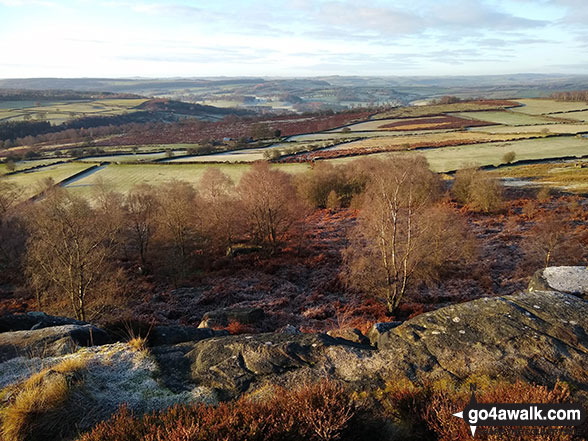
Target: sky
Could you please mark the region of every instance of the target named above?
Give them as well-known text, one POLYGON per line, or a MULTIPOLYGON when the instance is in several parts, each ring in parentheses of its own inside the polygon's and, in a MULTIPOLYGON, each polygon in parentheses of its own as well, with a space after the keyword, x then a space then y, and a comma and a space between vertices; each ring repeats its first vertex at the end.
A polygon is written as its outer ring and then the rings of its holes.
POLYGON ((368 3, 355 0, 275 0, 271 1, 187 0, 0 0, 0 78, 63 77, 161 77, 358 75, 365 76, 422 75, 426 76, 543 73, 588 74, 588 9, 586 0, 373 0, 368 3))

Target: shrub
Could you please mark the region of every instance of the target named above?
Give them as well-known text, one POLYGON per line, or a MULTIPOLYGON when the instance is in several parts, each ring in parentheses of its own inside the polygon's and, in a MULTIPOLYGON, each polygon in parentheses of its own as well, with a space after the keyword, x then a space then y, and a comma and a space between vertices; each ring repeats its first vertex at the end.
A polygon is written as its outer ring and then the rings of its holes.
POLYGON ((505 153, 502 158, 502 161, 507 164, 511 164, 516 158, 516 154, 514 151, 510 151, 510 152, 505 153))
POLYGON ((336 209, 340 207, 340 201, 338 196, 335 190, 331 190, 328 195, 326 203, 326 208, 329 209, 336 209))
MULTIPOLYGON (((403 439, 436 439, 440 441, 463 441, 472 439, 469 426, 462 420, 452 415, 457 412, 462 411, 470 400, 469 381, 460 386, 450 383, 429 384, 418 387, 409 382, 400 382, 396 384, 389 384, 387 388, 376 393, 376 398, 380 400, 388 417, 392 419, 406 435, 403 439)), ((480 390, 476 392, 476 400, 481 403, 562 403, 571 401, 570 389, 563 383, 556 383, 553 388, 517 381, 513 383, 491 380, 485 377, 475 379, 480 390)), ((518 441, 528 440, 561 441, 575 439, 574 435, 567 432, 553 432, 546 428, 534 428, 532 433, 522 428, 515 430, 504 426, 497 434, 485 433, 485 428, 479 427, 475 438, 495 441, 508 439, 518 441)))
POLYGON ((127 409, 123 408, 109 421, 100 423, 90 432, 81 437, 79 441, 137 441, 148 440, 185 441, 192 440, 229 441, 246 440, 250 441, 263 440, 337 440, 353 428, 356 409, 348 395, 341 386, 329 381, 314 384, 306 384, 294 390, 274 388, 262 398, 245 397, 213 407, 200 404, 189 406, 176 406, 162 412, 140 417, 133 416, 127 409))
MULTIPOLYGON (((363 170, 357 170, 349 166, 335 166, 327 162, 321 161, 314 165, 312 169, 300 176, 297 181, 298 190, 302 197, 311 205, 316 208, 334 208, 326 206, 329 204, 328 198, 333 191, 337 197, 339 206, 348 207, 353 197, 363 191, 365 184, 363 174, 363 170)), ((332 198, 331 203, 335 202, 332 198)))
POLYGON ((476 167, 469 167, 457 171, 452 188, 452 194, 457 201, 467 206, 473 210, 488 213, 499 211, 503 206, 503 191, 502 186, 499 181, 489 176, 476 167))

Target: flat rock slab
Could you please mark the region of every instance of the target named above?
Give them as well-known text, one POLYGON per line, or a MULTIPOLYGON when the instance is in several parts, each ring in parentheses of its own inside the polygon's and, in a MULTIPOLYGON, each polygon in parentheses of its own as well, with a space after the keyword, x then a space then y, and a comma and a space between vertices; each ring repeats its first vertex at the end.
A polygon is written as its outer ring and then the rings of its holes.
POLYGON ((173 364, 184 371, 184 378, 191 383, 217 389, 225 398, 256 390, 268 384, 276 384, 289 387, 311 379, 329 377, 353 384, 358 389, 379 387, 392 380, 406 378, 416 381, 454 380, 462 381, 473 375, 486 375, 511 381, 521 379, 542 384, 552 384, 559 379, 568 382, 581 389, 588 390, 588 303, 574 295, 557 292, 534 292, 494 298, 486 298, 447 307, 420 315, 395 327, 381 330, 377 337, 377 349, 324 334, 289 334, 281 333, 217 337, 168 349, 166 356, 176 360, 173 364))
POLYGON ((378 341, 379 356, 390 360, 390 371, 416 379, 449 377, 462 380, 473 374, 479 374, 512 379, 520 378, 540 383, 552 383, 559 379, 570 382, 584 389, 588 388, 588 303, 573 295, 556 292, 534 292, 494 298, 486 298, 447 307, 428 313, 422 314, 381 335, 378 341))
POLYGON ((316 366, 324 365, 324 351, 330 346, 355 347, 366 347, 349 341, 331 337, 325 334, 298 334, 268 333, 253 335, 243 335, 215 338, 202 341, 194 345, 194 348, 185 356, 190 360, 192 380, 197 383, 225 390, 231 395, 236 395, 245 391, 254 383, 280 383, 290 377, 293 372, 303 373, 316 366))
POLYGON ((50 357, 59 356, 74 352, 78 347, 101 345, 111 342, 109 336, 102 330, 91 325, 63 325, 33 330, 8 332, 0 333, 0 363, 16 357, 50 357))
POLYGON ((556 291, 579 295, 584 297, 588 296, 588 267, 584 266, 562 266, 558 267, 550 267, 537 271, 532 278, 529 285, 529 291, 556 291))

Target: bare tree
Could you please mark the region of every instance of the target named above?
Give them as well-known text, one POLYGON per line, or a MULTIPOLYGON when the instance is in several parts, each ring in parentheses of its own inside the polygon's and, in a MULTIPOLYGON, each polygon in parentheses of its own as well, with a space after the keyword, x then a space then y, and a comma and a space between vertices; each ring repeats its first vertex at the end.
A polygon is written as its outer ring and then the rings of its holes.
POLYGON ((10 278, 19 268, 24 249, 23 244, 25 240, 25 234, 21 218, 17 212, 17 207, 22 190, 13 184, 6 182, 0 182, 0 279, 10 278))
POLYGON ((256 242, 269 247, 274 253, 292 226, 306 215, 306 208, 297 197, 295 188, 292 183, 291 176, 284 172, 270 168, 266 162, 259 162, 252 165, 251 169, 242 176, 238 188, 239 193, 252 237, 256 242))
POLYGON ((127 221, 129 227, 130 239, 137 247, 139 254, 141 267, 146 269, 148 260, 147 257, 152 238, 155 231, 156 223, 160 205, 154 188, 147 184, 140 184, 132 189, 126 196, 124 203, 127 221))
POLYGON ((52 192, 44 199, 31 208, 28 218, 29 239, 27 246, 27 271, 36 281, 52 288, 60 295, 64 295, 68 298, 73 314, 77 319, 85 320, 90 316, 88 307, 101 301, 100 297, 105 296, 104 287, 111 284, 118 277, 117 270, 111 263, 120 224, 99 210, 91 207, 85 199, 73 196, 62 190, 52 192))
POLYGON ((199 188, 204 204, 204 217, 206 220, 205 228, 212 247, 215 251, 221 250, 226 253, 230 253, 235 242, 240 233, 244 230, 241 204, 237 196, 234 184, 230 177, 220 171, 219 169, 211 167, 206 170, 202 177, 199 188))
POLYGON ((163 251, 165 260, 164 265, 168 267, 172 276, 177 281, 185 277, 195 250, 201 247, 204 238, 202 233, 203 229, 201 213, 202 205, 201 199, 193 186, 186 182, 176 180, 163 184, 158 189, 158 203, 161 208, 158 214, 157 236, 159 248, 163 251))
POLYGON ((385 160, 375 160, 370 164, 371 176, 364 195, 356 228, 350 234, 350 246, 345 250, 344 259, 346 266, 345 277, 349 285, 359 290, 385 300, 389 313, 395 312, 410 286, 416 282, 431 280, 437 276, 444 264, 466 258, 472 247, 463 245, 470 242, 465 225, 453 210, 439 207, 441 189, 439 177, 431 172, 424 157, 396 157, 385 160))
POLYGON ((550 212, 548 213, 543 213, 535 218, 535 225, 529 230, 529 234, 525 239, 522 246, 525 251, 526 259, 529 264, 541 265, 545 268, 554 263, 561 264, 577 264, 583 260, 586 250, 582 244, 579 236, 576 232, 571 223, 563 219, 561 215, 557 213, 550 212))

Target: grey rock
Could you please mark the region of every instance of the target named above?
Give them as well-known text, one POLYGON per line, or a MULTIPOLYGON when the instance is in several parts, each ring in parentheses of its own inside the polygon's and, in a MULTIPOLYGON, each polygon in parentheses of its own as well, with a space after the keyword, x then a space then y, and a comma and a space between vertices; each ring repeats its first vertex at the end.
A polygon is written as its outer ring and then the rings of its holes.
POLYGON ((110 339, 104 331, 91 325, 65 325, 61 326, 49 327, 35 330, 6 332, 0 334, 0 363, 12 358, 24 356, 25 357, 47 357, 58 356, 73 352, 78 348, 84 346, 102 345, 110 342, 110 339))
POLYGON ((150 344, 155 346, 160 345, 171 345, 183 342, 194 342, 217 336, 228 335, 228 331, 216 331, 209 328, 200 328, 184 326, 154 326, 151 330, 148 336, 148 340, 150 344))
POLYGON ((199 342, 186 356, 190 360, 192 381, 223 390, 230 396, 234 396, 247 390, 253 384, 259 385, 268 382, 279 383, 295 371, 303 373, 321 361, 326 347, 346 344, 325 334, 305 334, 291 335, 280 333, 268 333, 245 336, 240 335, 210 339, 199 342))
POLYGON ((556 292, 534 292, 493 298, 486 298, 442 308, 416 317, 380 336, 378 344, 381 353, 391 360, 390 371, 412 378, 450 378, 464 379, 473 374, 481 374, 513 380, 517 378, 539 383, 552 383, 558 378, 584 388, 588 385, 588 303, 572 295, 556 292))
POLYGON ((301 332, 299 328, 293 325, 289 324, 285 325, 287 326, 282 327, 279 331, 281 333, 293 335, 298 334, 302 333, 301 332))
POLYGON ((367 337, 372 345, 377 347, 380 336, 386 333, 390 330, 402 324, 402 321, 394 321, 392 322, 380 322, 376 323, 372 326, 368 332, 367 337))
POLYGON ((32 311, 24 314, 9 314, 0 317, 0 333, 5 332, 39 329, 50 327, 73 324, 78 325, 84 325, 86 323, 69 318, 52 316, 48 315, 43 312, 32 311))
POLYGON ((190 369, 182 374, 192 384, 216 388, 225 399, 272 384, 290 387, 312 378, 331 377, 353 385, 357 389, 380 387, 392 379, 408 378, 413 381, 464 380, 473 375, 481 375, 513 381, 519 379, 549 385, 560 379, 588 391, 588 303, 573 295, 555 292, 534 292, 494 298, 486 298, 446 307, 420 315, 399 325, 395 323, 376 325, 378 349, 323 334, 291 334, 281 333, 217 337, 183 345, 174 355, 190 369))
POLYGON ((355 328, 341 328, 343 329, 331 330, 326 333, 331 337, 343 339, 349 341, 363 345, 370 345, 370 340, 357 329, 355 328))
POLYGON ((534 274, 527 289, 531 292, 540 291, 558 291, 578 295, 584 297, 588 297, 588 267, 582 266, 562 266, 558 267, 550 267, 539 270, 534 274))

